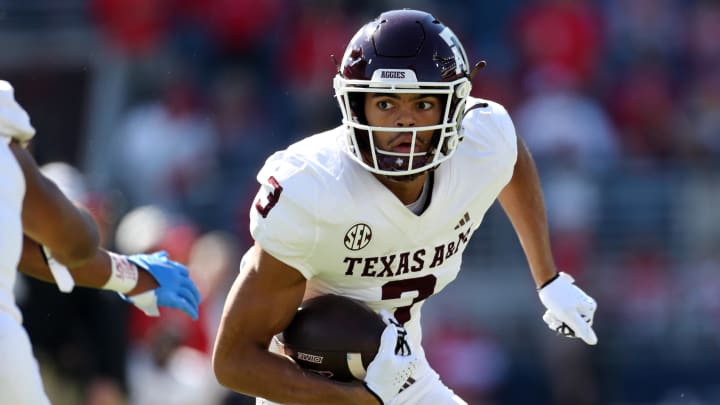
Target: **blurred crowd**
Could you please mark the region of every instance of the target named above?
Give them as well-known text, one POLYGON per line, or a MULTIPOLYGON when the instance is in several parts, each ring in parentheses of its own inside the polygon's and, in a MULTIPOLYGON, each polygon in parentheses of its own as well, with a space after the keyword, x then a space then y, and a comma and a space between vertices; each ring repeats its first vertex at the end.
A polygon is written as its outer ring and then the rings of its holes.
MULTIPOLYGON (((474 288, 427 304, 444 309, 431 314, 425 327, 428 356, 449 385, 472 404, 720 404, 720 326, 713 322, 720 311, 720 30, 720 2, 709 0, 518 0, 493 1, 301 0, 93 0, 70 2, 99 45, 105 78, 74 96, 94 104, 73 115, 73 102, 55 107, 43 103, 43 69, 34 66, 15 83, 20 101, 25 101, 39 131, 36 155, 46 170, 73 198, 89 207, 104 230, 105 245, 129 254, 161 249, 188 265, 205 298, 199 324, 168 313, 159 320, 144 317, 110 294, 86 291, 65 297, 46 284, 25 279, 22 284, 25 319, 43 367, 51 398, 58 404, 241 404, 250 400, 227 392, 215 384, 208 357, 223 300, 242 254, 251 244, 246 216, 256 191, 255 174, 268 155, 293 141, 339 124, 340 115, 333 97, 332 78, 347 41, 360 26, 383 10, 408 6, 429 11, 455 30, 472 62, 485 59, 489 65, 475 77, 472 95, 504 103, 538 163, 544 188, 556 258, 562 269, 574 275, 600 303, 596 321, 600 344, 592 350, 561 340, 542 328, 541 312, 509 225, 495 206, 470 246, 460 283, 474 288), (81 134, 57 134, 64 118, 81 134)), ((21 13, 11 7, 0 27, 21 13)), ((36 29, 30 21, 4 30, 36 29)))

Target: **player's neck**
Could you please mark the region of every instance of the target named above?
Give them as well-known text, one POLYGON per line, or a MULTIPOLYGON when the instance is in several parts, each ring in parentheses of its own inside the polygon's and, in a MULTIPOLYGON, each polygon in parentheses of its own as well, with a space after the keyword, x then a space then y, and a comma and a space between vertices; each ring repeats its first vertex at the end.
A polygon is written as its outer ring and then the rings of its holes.
POLYGON ((426 172, 414 179, 406 182, 400 182, 389 179, 386 176, 376 175, 376 178, 396 196, 403 204, 408 205, 416 201, 420 196, 426 181, 427 181, 429 173, 426 172))

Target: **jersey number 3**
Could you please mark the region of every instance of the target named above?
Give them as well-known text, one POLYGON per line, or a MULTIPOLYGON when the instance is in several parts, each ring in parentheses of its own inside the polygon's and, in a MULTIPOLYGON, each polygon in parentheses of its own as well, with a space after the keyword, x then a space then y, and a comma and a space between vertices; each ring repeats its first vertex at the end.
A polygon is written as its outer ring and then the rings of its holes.
POLYGON ((422 301, 432 295, 436 286, 437 278, 431 274, 417 278, 391 281, 384 284, 381 288, 383 300, 401 298, 403 293, 416 291, 417 295, 409 306, 398 307, 393 315, 394 315, 397 321, 403 324, 411 318, 410 308, 416 303, 422 301))
POLYGON ((274 177, 271 175, 268 179, 268 183, 273 187, 273 191, 267 195, 267 203, 263 206, 260 199, 258 199, 255 204, 255 208, 262 217, 265 218, 278 201, 283 189, 274 177))

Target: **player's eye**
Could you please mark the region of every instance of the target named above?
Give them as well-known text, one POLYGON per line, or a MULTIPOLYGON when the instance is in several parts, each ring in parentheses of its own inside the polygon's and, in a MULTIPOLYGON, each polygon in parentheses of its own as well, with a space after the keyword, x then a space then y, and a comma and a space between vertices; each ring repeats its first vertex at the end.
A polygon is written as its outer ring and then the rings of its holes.
POLYGON ((386 100, 382 100, 382 101, 377 102, 377 106, 379 109, 384 111, 387 110, 391 109, 393 106, 393 105, 390 101, 386 100))
POLYGON ((422 110, 429 110, 433 108, 434 107, 434 103, 430 101, 421 101, 417 103, 418 108, 422 110))

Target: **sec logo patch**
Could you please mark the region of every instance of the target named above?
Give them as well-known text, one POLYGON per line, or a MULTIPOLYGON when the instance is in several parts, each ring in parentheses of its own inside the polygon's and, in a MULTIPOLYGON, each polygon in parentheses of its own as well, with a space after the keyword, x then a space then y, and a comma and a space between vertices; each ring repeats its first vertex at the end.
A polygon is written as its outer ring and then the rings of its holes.
POLYGON ((350 250, 356 251, 361 249, 368 245, 371 240, 372 236, 372 231, 370 227, 366 224, 359 223, 353 226, 346 232, 344 239, 344 246, 350 250))

